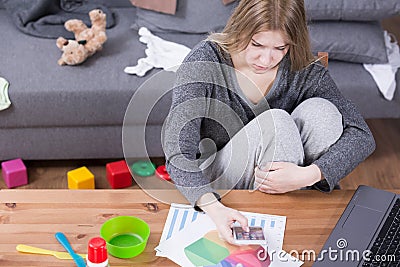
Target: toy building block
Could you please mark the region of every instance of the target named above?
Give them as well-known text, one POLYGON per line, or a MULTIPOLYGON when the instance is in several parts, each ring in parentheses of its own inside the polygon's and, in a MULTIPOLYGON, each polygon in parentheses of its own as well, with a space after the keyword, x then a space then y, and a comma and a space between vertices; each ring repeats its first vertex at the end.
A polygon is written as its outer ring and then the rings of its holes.
POLYGON ((70 171, 67 173, 68 179, 68 188, 71 189, 95 189, 95 184, 94 175, 90 172, 88 168, 84 167, 82 167, 70 171))
POLYGON ((130 173, 130 171, 124 159, 120 161, 114 162, 106 164, 106 176, 109 183, 113 189, 124 188, 128 187, 132 185, 132 177, 130 173))
POLYGON ((137 175, 140 176, 145 177, 154 175, 156 168, 155 169, 155 164, 149 161, 138 161, 134 163, 133 163, 131 167, 132 172, 137 175))
POLYGON ((12 160, 6 161, 1 163, 2 169, 2 174, 6 184, 8 188, 11 188, 19 186, 28 184, 28 178, 27 171, 26 167, 23 162, 20 158, 12 160))

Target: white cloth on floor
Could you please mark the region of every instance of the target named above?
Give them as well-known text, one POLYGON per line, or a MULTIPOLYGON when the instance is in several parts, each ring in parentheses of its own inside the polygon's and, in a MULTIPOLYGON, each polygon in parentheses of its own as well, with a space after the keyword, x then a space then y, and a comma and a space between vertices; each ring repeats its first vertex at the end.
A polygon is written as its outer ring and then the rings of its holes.
POLYGON ((11 102, 8 95, 8 89, 9 85, 8 81, 1 77, 0 78, 0 111, 3 110, 7 109, 11 104, 11 102))
POLYGON ((388 63, 384 64, 363 64, 365 69, 371 74, 383 96, 388 100, 392 100, 393 99, 396 87, 396 73, 398 68, 400 68, 400 57, 399 46, 397 42, 393 36, 394 42, 390 42, 390 34, 386 31, 384 31, 384 37, 388 59, 388 63))
POLYGON ((152 69, 153 67, 158 68, 162 68, 168 71, 172 71, 176 72, 179 66, 183 61, 186 56, 191 50, 191 49, 181 44, 179 44, 169 41, 164 40, 154 35, 145 27, 141 27, 138 32, 140 36, 139 40, 143 43, 147 44, 147 49, 145 50, 146 58, 140 58, 138 61, 136 66, 129 66, 124 69, 124 72, 131 74, 135 74, 139 76, 144 76, 148 70, 152 69))

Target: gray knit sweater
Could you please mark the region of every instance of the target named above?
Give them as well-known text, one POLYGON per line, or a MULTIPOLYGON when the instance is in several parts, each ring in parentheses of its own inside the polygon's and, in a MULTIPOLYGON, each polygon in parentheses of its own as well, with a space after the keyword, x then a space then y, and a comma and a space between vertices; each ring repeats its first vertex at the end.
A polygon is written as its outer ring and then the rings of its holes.
POLYGON ((238 88, 233 75, 232 77, 233 64, 229 55, 221 50, 215 43, 208 41, 202 41, 190 52, 177 72, 177 79, 173 91, 171 110, 165 124, 163 135, 163 146, 166 157, 167 170, 181 193, 194 205, 201 195, 210 192, 216 192, 207 184, 211 181, 205 176, 198 167, 206 158, 222 148, 229 141, 231 137, 258 114, 270 108, 282 109, 290 113, 301 103, 308 98, 315 97, 325 98, 334 104, 342 114, 344 131, 340 138, 328 151, 315 161, 311 162, 319 167, 325 179, 315 184, 314 188, 328 192, 332 190, 338 182, 374 151, 375 143, 372 135, 367 125, 360 114, 351 102, 342 96, 327 69, 320 64, 312 64, 302 70, 295 72, 290 71, 290 58, 286 54, 279 66, 276 78, 269 92, 261 103, 254 105, 245 99, 238 88), (224 112, 226 106, 230 112, 224 112), (223 103, 218 106, 214 103, 223 103), (206 143, 213 145, 204 145, 206 143))

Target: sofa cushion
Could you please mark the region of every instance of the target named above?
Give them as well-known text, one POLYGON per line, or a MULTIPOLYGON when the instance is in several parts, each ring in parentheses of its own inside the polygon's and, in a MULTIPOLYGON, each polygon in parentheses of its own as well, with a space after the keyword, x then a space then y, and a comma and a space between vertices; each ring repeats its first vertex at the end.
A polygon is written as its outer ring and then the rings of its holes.
MULTIPOLYGON (((330 59, 342 60, 357 63, 386 63, 387 59, 382 30, 377 22, 361 22, 313 21, 310 24, 310 33, 312 42, 313 52, 316 53, 320 51, 328 52, 330 59)), ((133 26, 134 30, 144 26, 154 33, 166 32, 185 33, 205 33, 222 30, 238 1, 225 6, 219 1, 211 0, 187 0, 183 1, 178 1, 178 9, 175 16, 137 8, 137 18, 133 26), (202 3, 207 1, 207 4, 202 3)), ((316 7, 319 1, 312 1, 316 7)))
POLYGON ((233 3, 225 5, 221 1, 213 0, 186 0, 182 1, 180 0, 178 3, 177 11, 175 15, 164 14, 145 9, 137 8, 137 19, 133 25, 133 28, 138 29, 141 27, 145 27, 154 32, 171 32, 194 33, 206 33, 212 31, 221 31, 224 27, 229 17, 237 5, 237 1, 233 3))
POLYGON ((366 71, 362 64, 351 63, 331 60, 329 63, 328 69, 333 79, 344 96, 352 101, 356 106, 364 118, 400 118, 400 71, 398 71, 396 76, 397 88, 394 97, 392 101, 388 101, 383 97, 371 75, 366 71))
MULTIPOLYGON (((183 1, 178 1, 177 13, 173 15, 164 14, 139 8, 137 10, 137 19, 133 26, 136 30, 141 27, 145 27, 154 32, 174 32, 197 33, 206 33, 212 31, 221 31, 224 27, 230 15, 237 5, 239 1, 235 1, 226 6, 222 5, 220 1, 210 0, 185 0, 183 1)), ((332 0, 305 0, 307 16, 309 20, 334 20, 363 21, 375 21, 398 14, 400 11, 400 1, 396 0, 366 0, 354 1, 332 0)))
POLYGON ((335 20, 368 21, 373 21, 378 20, 398 14, 400 11, 400 0, 326 0, 305 0, 306 11, 308 19, 315 20, 335 20))
MULTIPOLYGON (((132 8, 132 5, 129 0, 111 0, 113 1, 107 0, 85 0, 86 2, 91 3, 100 4, 104 5, 108 7, 115 8, 127 7, 132 8)), ((67 1, 69 0, 65 0, 63 1, 67 1)))
MULTIPOLYGON (((0 51, 3 56, 0 68, 0 75, 10 82, 9 95, 12 103, 9 108, 0 112, 0 128, 41 127, 59 127, 122 125, 125 109, 129 102, 131 97, 140 85, 160 69, 151 70, 144 78, 133 75, 128 75, 123 71, 126 66, 136 65, 138 59, 145 56, 146 45, 140 42, 137 32, 129 28, 135 17, 135 7, 130 8, 117 8, 113 9, 118 18, 118 23, 114 28, 107 30, 108 39, 102 50, 86 60, 82 65, 74 66, 58 66, 57 61, 61 55, 61 51, 56 47, 55 40, 39 38, 24 34, 18 30, 7 15, 5 10, 0 10, 0 30, 2 37, 0 44, 0 51)), ((191 48, 206 36, 201 35, 159 34, 160 37, 170 41, 181 43, 191 48)), ((161 119, 156 116, 148 123, 157 124, 161 119)))
MULTIPOLYGON (((354 22, 318 21, 310 23, 310 34, 314 53, 322 51, 330 53, 328 58, 358 63, 387 63, 386 49, 383 38, 383 32, 380 26, 377 22, 354 22)), ((181 17, 177 17, 146 10, 138 9, 137 13, 138 17, 134 28, 137 29, 142 26, 146 27, 157 34, 161 32, 172 32, 176 33, 185 32, 195 33, 200 32, 218 31, 218 27, 222 27, 222 20, 215 19, 196 28, 194 24, 192 26, 188 25, 197 18, 191 16, 189 24, 179 23, 177 21, 185 19, 181 17), (146 21, 140 18, 144 14, 148 14, 148 20, 153 20, 154 23, 158 21, 155 18, 161 19, 157 26, 146 21)), ((191 2, 180 1, 180 3, 186 3, 189 8, 191 2)), ((223 8, 221 3, 216 1, 215 3, 223 8)), ((182 9, 177 11, 180 13, 182 9)))
POLYGON ((357 63, 369 63, 373 64, 380 63, 386 63, 388 62, 385 45, 383 37, 383 31, 378 22, 350 22, 320 21, 315 22, 311 22, 309 26, 311 42, 313 51, 315 54, 320 51, 329 52, 329 58, 339 60, 357 63))

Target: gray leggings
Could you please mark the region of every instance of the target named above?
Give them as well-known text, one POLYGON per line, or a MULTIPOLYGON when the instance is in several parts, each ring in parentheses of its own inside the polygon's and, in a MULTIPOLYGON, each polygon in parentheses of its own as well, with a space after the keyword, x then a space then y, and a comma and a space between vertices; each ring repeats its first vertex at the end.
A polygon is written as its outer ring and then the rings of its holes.
POLYGON ((332 144, 336 142, 342 134, 343 130, 341 114, 333 104, 327 100, 320 98, 311 98, 301 103, 290 115, 282 109, 271 109, 263 112, 245 126, 219 151, 207 159, 200 167, 205 175, 212 181, 211 186, 215 189, 253 189, 254 181, 255 166, 264 166, 269 162, 281 161, 294 163, 300 166, 307 166, 324 154, 332 144))

